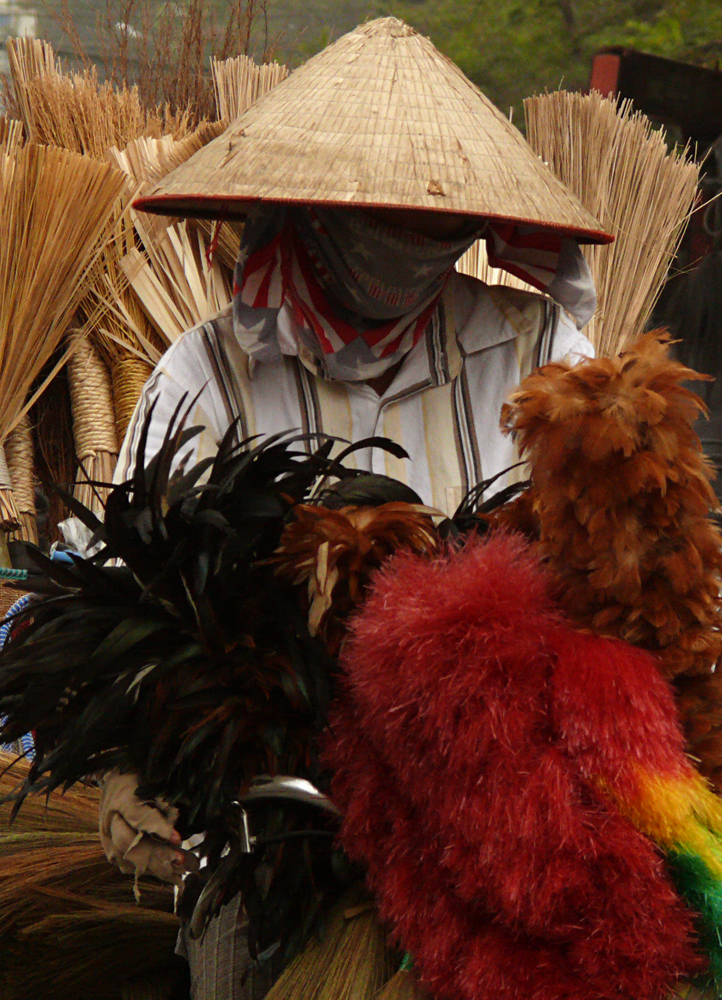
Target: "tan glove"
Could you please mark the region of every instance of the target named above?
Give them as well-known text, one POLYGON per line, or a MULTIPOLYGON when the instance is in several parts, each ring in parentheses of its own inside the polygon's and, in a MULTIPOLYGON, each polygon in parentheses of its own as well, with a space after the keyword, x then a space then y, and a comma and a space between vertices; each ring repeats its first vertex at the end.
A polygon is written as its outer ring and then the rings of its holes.
POLYGON ((138 876, 147 872, 164 881, 180 885, 184 872, 198 869, 198 861, 192 853, 181 849, 181 838, 174 826, 179 811, 160 800, 145 802, 134 794, 139 783, 136 774, 109 772, 100 782, 99 832, 102 845, 109 861, 117 865, 122 872, 138 876))

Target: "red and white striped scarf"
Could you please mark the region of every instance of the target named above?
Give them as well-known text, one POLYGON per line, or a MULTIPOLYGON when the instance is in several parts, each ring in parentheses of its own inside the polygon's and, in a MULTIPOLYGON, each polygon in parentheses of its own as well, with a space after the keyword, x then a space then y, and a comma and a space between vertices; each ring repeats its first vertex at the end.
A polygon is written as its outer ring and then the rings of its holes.
MULTIPOLYGON (((234 306, 236 333, 249 356, 263 361, 282 354, 277 328, 279 311, 285 306, 286 322, 301 359, 318 374, 331 379, 358 380, 376 377, 405 355, 423 334, 439 304, 442 291, 454 263, 479 234, 461 240, 442 242, 389 227, 363 214, 331 210, 275 208, 258 213, 247 221, 236 271, 234 306)), ((580 326, 592 316, 595 302, 591 277, 574 239, 517 224, 489 223, 484 227, 490 264, 502 267, 547 292, 571 312, 580 326)))

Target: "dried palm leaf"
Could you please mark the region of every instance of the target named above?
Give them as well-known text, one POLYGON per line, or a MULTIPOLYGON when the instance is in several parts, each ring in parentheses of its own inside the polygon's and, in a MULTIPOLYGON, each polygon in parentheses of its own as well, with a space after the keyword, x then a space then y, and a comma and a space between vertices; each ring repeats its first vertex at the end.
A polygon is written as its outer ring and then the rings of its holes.
POLYGON ((208 254, 205 236, 196 226, 185 221, 169 226, 159 234, 145 225, 145 218, 135 217, 135 226, 146 251, 133 249, 120 261, 120 265, 131 286, 141 302, 148 318, 166 342, 171 343, 186 330, 209 319, 228 306, 232 300, 232 287, 231 276, 221 265, 217 257, 208 254))
MULTIPOLYGON (((131 141, 123 151, 112 147, 108 152, 108 159, 127 173, 138 190, 142 191, 154 184, 184 162, 205 145, 224 131, 226 122, 204 122, 191 134, 177 141, 170 136, 165 136, 160 139, 142 138, 131 141)), ((238 223, 198 221, 188 225, 200 227, 208 243, 213 245, 213 252, 218 254, 222 264, 232 274, 240 246, 241 227, 238 223)), ((144 232, 159 240, 163 232, 177 220, 161 216, 143 216, 144 232)))
POLYGON ((0 117, 0 153, 11 153, 13 149, 23 144, 24 139, 22 122, 4 117, 0 117))
POLYGON ((588 95, 560 91, 527 99, 525 105, 528 140, 535 151, 616 239, 611 245, 583 248, 594 278, 598 297, 598 312, 585 330, 600 355, 612 356, 644 331, 691 212, 697 188, 699 169, 692 159, 688 148, 668 150, 664 134, 655 130, 645 115, 634 111, 630 101, 620 102, 593 92, 588 95))
POLYGON ((224 60, 212 59, 211 63, 214 85, 218 118, 227 122, 232 122, 257 100, 266 94, 289 75, 289 68, 274 62, 258 65, 246 54, 224 60))

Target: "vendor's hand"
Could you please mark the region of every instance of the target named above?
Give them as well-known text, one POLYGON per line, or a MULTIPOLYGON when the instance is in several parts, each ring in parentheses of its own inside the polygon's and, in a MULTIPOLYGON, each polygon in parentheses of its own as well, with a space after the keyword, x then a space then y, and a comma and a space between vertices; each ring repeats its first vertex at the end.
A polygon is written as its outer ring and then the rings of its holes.
POLYGON ((99 826, 101 843, 109 861, 117 865, 124 873, 140 875, 147 872, 166 882, 180 885, 184 872, 197 869, 197 860, 194 855, 181 849, 181 836, 174 827, 179 811, 160 800, 146 802, 136 796, 138 776, 126 773, 109 772, 100 783, 100 801, 99 826))

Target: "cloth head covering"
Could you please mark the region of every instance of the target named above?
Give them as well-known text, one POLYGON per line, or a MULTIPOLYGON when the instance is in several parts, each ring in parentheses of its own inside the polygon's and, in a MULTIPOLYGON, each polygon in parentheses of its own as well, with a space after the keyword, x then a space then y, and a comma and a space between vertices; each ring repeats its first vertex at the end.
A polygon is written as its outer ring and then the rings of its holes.
POLYGON ((247 219, 236 269, 234 295, 234 328, 240 343, 253 362, 271 361, 283 354, 296 354, 311 371, 324 378, 351 381, 374 378, 396 363, 419 341, 441 303, 441 294, 456 261, 483 232, 486 236, 488 252, 494 265, 505 267, 553 295, 583 323, 593 314, 595 299, 591 276, 574 240, 547 233, 541 243, 534 233, 517 235, 515 227, 503 234, 483 223, 454 240, 436 240, 386 223, 366 212, 278 206, 255 210, 247 219))
POLYGON ((475 242, 476 231, 460 239, 438 241, 385 223, 366 213, 319 208, 278 208, 253 212, 246 222, 236 272, 234 295, 234 326, 240 344, 254 361, 269 361, 284 353, 296 353, 311 370, 326 379, 353 380, 374 378, 397 362, 411 349, 425 331, 456 261, 475 242))
POLYGON ((161 180, 158 185, 135 203, 141 209, 173 215, 244 216, 253 202, 355 207, 413 208, 462 214, 501 223, 520 223, 587 242, 610 242, 612 237, 530 148, 519 132, 467 78, 426 39, 400 20, 386 17, 362 25, 313 57, 250 107, 226 131, 161 180))

